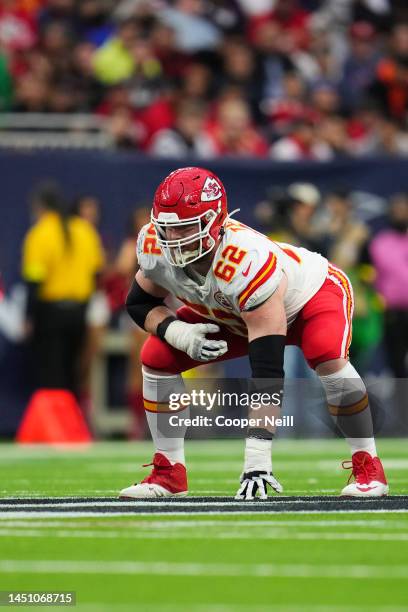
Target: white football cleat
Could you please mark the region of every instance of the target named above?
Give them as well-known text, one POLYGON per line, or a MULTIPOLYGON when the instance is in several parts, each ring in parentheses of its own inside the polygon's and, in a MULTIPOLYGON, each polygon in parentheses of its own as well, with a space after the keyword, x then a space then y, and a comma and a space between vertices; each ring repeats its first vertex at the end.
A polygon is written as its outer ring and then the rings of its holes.
POLYGON ((346 469, 352 469, 352 473, 349 480, 354 476, 355 481, 346 485, 341 492, 341 496, 364 497, 364 498, 373 497, 379 497, 386 496, 390 490, 386 479, 381 461, 378 457, 373 457, 368 453, 364 451, 359 451, 353 454, 351 462, 343 462, 342 466, 346 469), (350 466, 345 464, 351 463, 350 466))
POLYGON ((126 488, 120 491, 119 498, 123 500, 130 499, 140 499, 166 497, 183 497, 188 494, 188 490, 186 470, 185 466, 179 463, 172 465, 168 459, 161 453, 155 453, 152 464, 146 464, 144 467, 148 465, 153 465, 153 469, 150 475, 145 478, 141 483, 137 483, 126 488))

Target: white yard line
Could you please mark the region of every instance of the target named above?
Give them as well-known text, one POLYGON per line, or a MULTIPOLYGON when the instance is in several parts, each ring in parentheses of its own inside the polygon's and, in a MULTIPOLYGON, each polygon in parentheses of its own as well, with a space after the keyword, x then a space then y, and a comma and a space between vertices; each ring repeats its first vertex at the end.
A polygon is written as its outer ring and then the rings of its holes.
MULTIPOLYGON (((119 527, 155 530, 159 531, 167 529, 195 529, 199 527, 207 528, 212 527, 239 528, 243 527, 249 529, 260 527, 264 528, 297 527, 309 528, 314 527, 318 528, 347 527, 363 527, 372 529, 391 530, 400 529, 406 531, 408 526, 408 521, 374 520, 316 520, 279 520, 273 521, 273 517, 269 515, 263 520, 255 519, 228 521, 196 519, 188 520, 155 520, 153 515, 150 520, 139 520, 135 517, 125 521, 110 521, 111 527, 119 527)), ((102 526, 105 530, 107 521, 103 520, 103 516, 98 520, 86 521, 79 521, 48 520, 36 516, 29 520, 16 520, 15 515, 11 518, 2 519, 0 514, 0 529, 2 524, 6 527, 49 529, 55 527, 74 528, 78 529, 89 527, 102 526)))
MULTIPOLYGON (((31 518, 35 519, 42 518, 80 518, 84 517, 113 518, 141 516, 153 518, 159 516, 168 517, 170 513, 172 516, 187 516, 191 517, 191 511, 161 512, 138 512, 136 516, 131 512, 116 512, 82 511, 74 512, 69 510, 65 511, 54 511, 44 510, 32 512, 23 510, 18 512, 8 511, 0 513, 0 521, 5 518, 31 518)), ((408 513, 408 509, 378 510, 369 510, 365 509, 357 510, 333 510, 329 511, 325 510, 289 510, 284 509, 259 513, 265 516, 286 515, 331 515, 344 514, 349 515, 365 513, 366 514, 404 514, 408 513)), ((238 511, 232 511, 215 510, 206 512, 194 512, 194 517, 223 516, 248 516, 249 519, 252 516, 250 510, 238 511)))
MULTIPOLYGON (((141 499, 136 501, 130 500, 106 500, 98 499, 87 501, 83 501, 79 499, 72 500, 65 500, 58 498, 50 502, 40 503, 36 503, 36 497, 29 501, 14 503, 0 503, 0 509, 13 509, 16 511, 21 508, 35 508, 35 511, 41 510, 41 507, 48 508, 52 506, 56 508, 67 509, 78 507, 91 507, 100 508, 113 507, 117 508, 126 507, 134 505, 135 509, 141 507, 145 507, 154 508, 158 507, 175 508, 180 505, 184 507, 195 508, 205 507, 210 508, 216 508, 231 505, 232 507, 247 503, 248 507, 248 513, 251 513, 251 505, 261 503, 263 507, 267 508, 269 503, 271 509, 276 505, 308 505, 312 507, 318 503, 323 506, 335 503, 346 505, 349 501, 355 501, 360 504, 362 509, 366 506, 375 501, 380 501, 379 498, 361 498, 352 500, 330 499, 321 499, 318 501, 312 496, 306 499, 295 499, 282 496, 266 502, 255 500, 249 503, 244 501, 235 500, 231 497, 228 501, 221 500, 217 501, 213 499, 205 500, 197 500, 187 497, 178 501, 170 500, 163 498, 159 501, 146 499, 141 499)), ((392 496, 385 501, 392 501, 392 496)))
POLYGON ((273 530, 263 529, 256 533, 252 530, 247 533, 240 531, 216 531, 210 532, 204 528, 201 532, 196 530, 192 533, 187 533, 183 530, 175 530, 167 532, 152 532, 148 530, 131 531, 107 530, 96 531, 88 530, 57 530, 25 529, 21 532, 13 529, 6 529, 0 528, 0 537, 25 538, 33 537, 33 538, 62 539, 70 538, 95 539, 158 540, 175 540, 179 541, 186 540, 249 540, 253 541, 260 540, 293 540, 298 541, 303 540, 354 541, 367 541, 408 542, 408 534, 397 533, 393 534, 363 533, 349 532, 339 533, 305 532, 296 532, 286 529, 277 529, 273 530))
POLYGON ((77 560, 23 560, 8 559, 0 561, 0 573, 65 574, 101 574, 175 576, 210 576, 267 578, 272 577, 309 578, 352 579, 391 579, 395 580, 406 579, 408 575, 408 565, 391 566, 387 565, 356 565, 348 564, 340 565, 268 564, 221 564, 156 562, 116 561, 107 562, 94 560, 89 561, 77 560))

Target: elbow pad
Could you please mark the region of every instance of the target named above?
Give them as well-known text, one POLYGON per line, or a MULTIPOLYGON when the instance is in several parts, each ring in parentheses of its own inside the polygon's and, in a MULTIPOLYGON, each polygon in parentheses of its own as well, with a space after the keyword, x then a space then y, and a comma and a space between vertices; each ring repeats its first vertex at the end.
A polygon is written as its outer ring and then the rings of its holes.
POLYGON ((144 329, 145 320, 149 312, 156 307, 164 305, 164 298, 158 298, 144 291, 134 279, 126 300, 126 308, 128 313, 134 322, 139 326, 144 329))

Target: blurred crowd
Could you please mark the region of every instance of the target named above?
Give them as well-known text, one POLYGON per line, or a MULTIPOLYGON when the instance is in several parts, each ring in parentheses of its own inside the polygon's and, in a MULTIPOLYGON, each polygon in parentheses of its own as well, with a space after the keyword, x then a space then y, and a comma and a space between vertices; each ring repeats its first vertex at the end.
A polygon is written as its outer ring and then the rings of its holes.
POLYGON ((280 160, 329 160, 341 156, 362 156, 371 154, 408 155, 407 109, 408 91, 408 6, 404 0, 2 0, 0 7, 0 109, 4 111, 42 113, 91 113, 105 119, 104 124, 114 146, 140 150, 156 156, 180 157, 190 155, 206 158, 219 155, 265 157, 280 160))
POLYGON ((323 197, 312 183, 294 183, 284 190, 273 188, 266 199, 258 204, 255 211, 258 221, 272 239, 304 247, 321 253, 331 262, 346 272, 352 282, 354 293, 353 339, 351 346, 351 360, 363 375, 378 369, 379 350, 384 350, 385 364, 395 378, 408 378, 408 193, 395 194, 387 204, 387 215, 374 230, 376 224, 364 222, 358 212, 357 192, 352 192, 344 186, 339 186, 323 197))

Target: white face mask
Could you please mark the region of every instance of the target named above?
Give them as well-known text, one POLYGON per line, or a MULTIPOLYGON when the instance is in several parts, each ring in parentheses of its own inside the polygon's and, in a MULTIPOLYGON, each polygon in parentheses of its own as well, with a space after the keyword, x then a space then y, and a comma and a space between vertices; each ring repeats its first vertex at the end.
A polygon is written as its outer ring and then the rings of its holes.
POLYGON ((170 264, 177 267, 183 267, 199 259, 210 252, 214 248, 216 241, 210 234, 211 228, 221 208, 221 202, 220 200, 218 212, 211 210, 206 211, 200 215, 186 220, 179 220, 177 213, 159 213, 158 218, 155 218, 152 211, 151 219, 156 231, 159 246, 160 246, 165 257, 170 264), (167 239, 167 230, 170 228, 192 230, 186 236, 175 239, 167 239))

